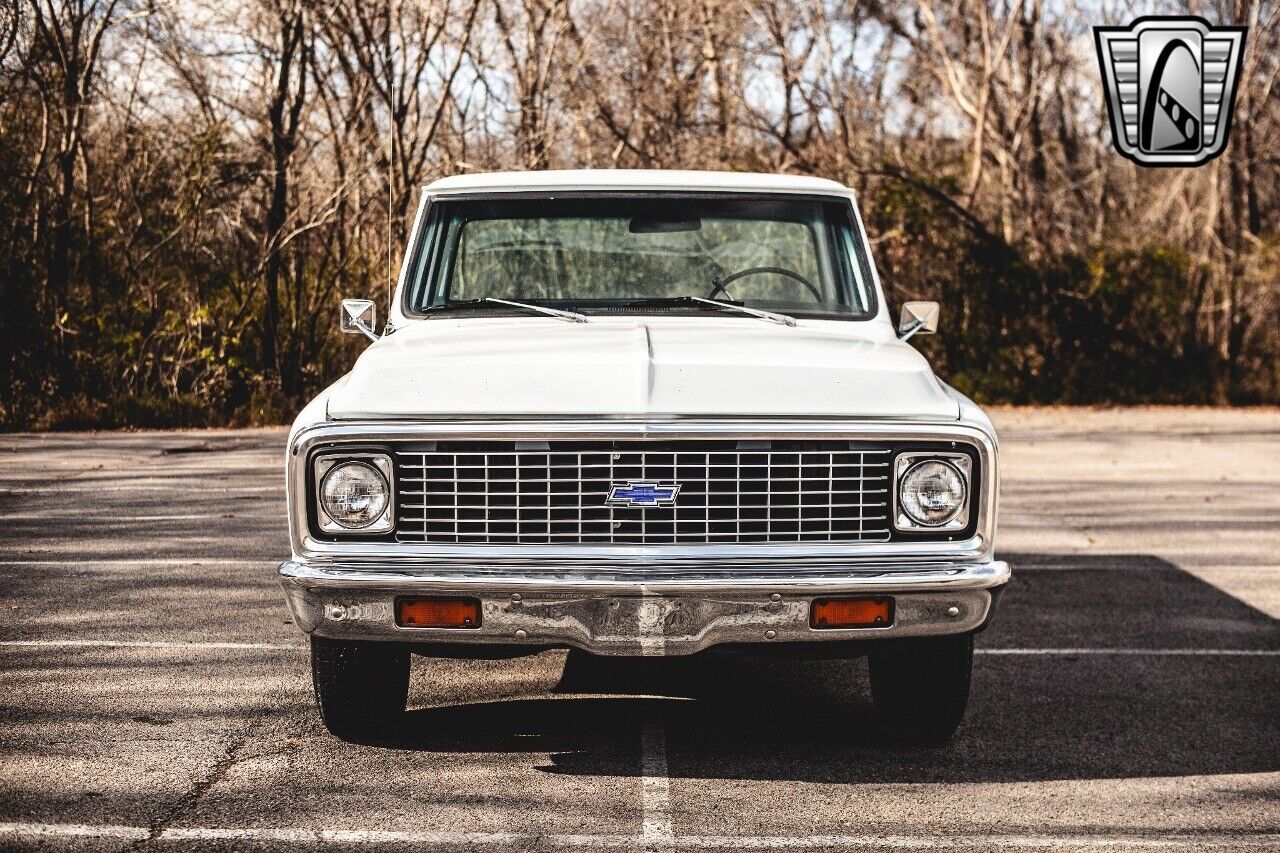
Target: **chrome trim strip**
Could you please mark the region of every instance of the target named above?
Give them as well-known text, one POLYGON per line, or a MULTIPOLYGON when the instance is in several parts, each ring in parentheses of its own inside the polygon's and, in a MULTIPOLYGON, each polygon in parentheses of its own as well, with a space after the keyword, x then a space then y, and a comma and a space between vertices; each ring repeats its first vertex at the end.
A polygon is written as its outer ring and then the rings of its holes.
POLYGON ((316 562, 439 561, 523 561, 528 565, 551 561, 591 563, 613 561, 645 565, 657 560, 722 564, 785 560, 821 560, 833 564, 855 564, 892 557, 907 561, 946 559, 977 563, 989 560, 993 554, 998 476, 994 437, 976 424, 957 422, 717 419, 624 419, 496 421, 331 421, 299 430, 287 452, 291 544, 296 557, 316 562), (305 501, 295 499, 306 494, 304 462, 313 450, 352 442, 371 443, 409 440, 499 438, 525 440, 608 440, 751 439, 765 436, 774 439, 826 438, 835 440, 962 442, 976 448, 982 470, 982 493, 976 504, 977 522, 975 535, 963 541, 927 542, 603 546, 589 545, 524 546, 319 542, 308 534, 305 501))
POLYGON ((571 575, 552 572, 512 572, 460 567, 451 571, 435 566, 403 566, 385 563, 379 566, 339 565, 316 566, 291 560, 282 563, 277 571, 285 588, 393 589, 405 593, 429 590, 451 593, 481 594, 487 591, 508 594, 513 590, 628 595, 691 593, 706 594, 765 587, 771 591, 822 594, 923 591, 950 589, 989 589, 1006 584, 1012 575, 1007 562, 894 566, 883 563, 860 570, 832 566, 805 568, 791 567, 753 573, 732 574, 684 568, 664 573, 648 573, 641 577, 603 567, 593 571, 580 570, 571 575))

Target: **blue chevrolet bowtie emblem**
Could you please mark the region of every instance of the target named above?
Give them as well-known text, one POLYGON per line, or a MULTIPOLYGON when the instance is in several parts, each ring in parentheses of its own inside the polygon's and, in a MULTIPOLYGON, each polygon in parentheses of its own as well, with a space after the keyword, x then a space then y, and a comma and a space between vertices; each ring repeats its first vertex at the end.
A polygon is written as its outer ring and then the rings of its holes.
POLYGON ((634 483, 629 482, 624 484, 612 484, 606 504, 610 506, 650 507, 674 505, 680 484, 634 483))

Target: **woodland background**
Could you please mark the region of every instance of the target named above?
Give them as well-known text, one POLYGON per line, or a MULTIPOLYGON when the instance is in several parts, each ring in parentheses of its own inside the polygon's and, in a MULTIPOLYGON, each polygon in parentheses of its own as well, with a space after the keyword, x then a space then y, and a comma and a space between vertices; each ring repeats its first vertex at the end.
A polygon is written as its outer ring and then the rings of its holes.
POLYGON ((0 428, 277 423, 348 367, 365 342, 336 333, 337 301, 344 296, 375 297, 385 318, 389 240, 397 265, 420 186, 441 175, 498 168, 667 167, 774 171, 829 176, 857 188, 890 299, 931 298, 944 303, 944 334, 920 341, 942 375, 981 401, 1280 403, 1280 13, 1278 0, 1135 5, 1057 0, 371 0, 338 3, 273 0, 0 0, 0 428), (1125 161, 1112 149, 1090 27, 1126 23, 1141 13, 1190 13, 1250 28, 1229 148, 1200 169, 1149 169, 1125 161))

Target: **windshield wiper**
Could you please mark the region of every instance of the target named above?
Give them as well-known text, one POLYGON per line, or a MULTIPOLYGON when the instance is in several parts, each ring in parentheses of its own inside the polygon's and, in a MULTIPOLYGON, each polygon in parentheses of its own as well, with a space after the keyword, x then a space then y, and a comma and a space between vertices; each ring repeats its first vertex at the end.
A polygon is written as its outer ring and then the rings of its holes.
POLYGON ((584 323, 589 321, 587 316, 576 312, 568 311, 532 304, 506 300, 490 297, 450 302, 426 307, 423 311, 432 313, 450 309, 471 309, 497 305, 520 309, 577 323, 584 323))
POLYGON ((694 296, 679 296, 675 297, 659 297, 635 300, 627 303, 627 307, 655 306, 653 307, 692 305, 696 304, 709 306, 723 310, 733 311, 784 325, 793 327, 797 324, 795 318, 782 314, 751 308, 738 304, 694 296))

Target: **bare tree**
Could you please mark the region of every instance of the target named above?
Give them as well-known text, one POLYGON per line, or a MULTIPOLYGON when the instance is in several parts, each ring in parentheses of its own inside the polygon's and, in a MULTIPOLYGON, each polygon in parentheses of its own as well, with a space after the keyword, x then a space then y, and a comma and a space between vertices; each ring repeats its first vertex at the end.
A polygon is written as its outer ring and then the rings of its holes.
POLYGON ((60 305, 66 302, 70 274, 74 200, 80 188, 77 182, 76 165, 84 162, 84 132, 86 111, 96 84, 103 39, 115 22, 119 0, 30 0, 29 7, 33 19, 38 48, 47 56, 49 62, 33 64, 43 95, 47 97, 59 124, 59 131, 53 153, 57 182, 53 196, 51 233, 49 243, 48 288, 60 305))
POLYGON ((940 298, 952 319, 948 334, 923 344, 957 385, 982 397, 1019 400, 1280 400, 1280 160, 1269 143, 1280 130, 1280 13, 1274 0, 1220 0, 1197 11, 1210 19, 1249 26, 1230 146, 1221 157, 1198 169, 1144 170, 1113 151, 1089 28, 1128 21, 1140 10, 1038 0, 378 0, 350 5, 288 0, 153 2, 149 0, 0 0, 0 295, 0 424, 197 419, 273 420, 344 368, 357 345, 332 333, 330 319, 340 294, 378 295, 403 244, 416 188, 438 176, 468 169, 591 166, 710 168, 801 172, 838 178, 857 187, 888 295, 940 298))

